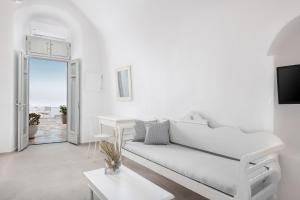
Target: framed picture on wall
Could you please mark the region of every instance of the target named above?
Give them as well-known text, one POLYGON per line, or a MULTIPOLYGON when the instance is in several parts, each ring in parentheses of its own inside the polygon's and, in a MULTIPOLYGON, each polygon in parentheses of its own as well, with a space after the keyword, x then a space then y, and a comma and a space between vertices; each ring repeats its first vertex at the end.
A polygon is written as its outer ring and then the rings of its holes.
POLYGON ((116 76, 117 94, 117 99, 121 101, 131 101, 132 99, 132 89, 131 70, 131 66, 125 66, 116 69, 116 76))

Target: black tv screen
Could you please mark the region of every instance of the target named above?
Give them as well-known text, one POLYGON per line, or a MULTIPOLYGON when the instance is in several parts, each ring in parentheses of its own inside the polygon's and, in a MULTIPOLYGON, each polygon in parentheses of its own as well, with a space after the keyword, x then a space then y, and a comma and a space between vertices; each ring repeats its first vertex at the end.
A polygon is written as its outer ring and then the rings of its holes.
POLYGON ((278 67, 277 70, 277 78, 278 96, 278 100, 279 104, 300 104, 300 63, 299 65, 295 65, 282 67, 278 67))

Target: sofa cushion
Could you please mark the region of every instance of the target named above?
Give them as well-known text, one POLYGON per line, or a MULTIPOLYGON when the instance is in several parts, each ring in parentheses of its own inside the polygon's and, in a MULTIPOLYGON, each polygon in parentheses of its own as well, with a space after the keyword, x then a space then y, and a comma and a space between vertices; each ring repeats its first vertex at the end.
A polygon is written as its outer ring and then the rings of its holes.
POLYGON ((170 124, 170 141, 173 143, 179 144, 192 147, 197 148, 200 143, 199 140, 201 140, 201 137, 203 137, 203 132, 205 132, 204 128, 208 127, 207 126, 202 124, 183 121, 172 121, 171 119, 170 124))
POLYGON ((164 145, 169 144, 169 128, 170 126, 169 121, 163 121, 165 122, 160 122, 146 127, 146 136, 144 142, 146 144, 164 145))
POLYGON ((225 156, 240 160, 244 155, 266 149, 278 144, 282 144, 281 140, 276 136, 270 133, 263 132, 251 133, 248 134, 243 132, 238 128, 232 127, 226 127, 212 128, 205 124, 201 124, 182 121, 170 121, 170 141, 173 143, 179 144, 201 150, 206 151, 225 156))
MULTIPOLYGON (((127 142, 123 148, 128 151, 139 156, 162 166, 186 177, 203 184, 221 191, 225 193, 233 196, 236 194, 237 188, 239 181, 238 173, 239 169, 239 161, 234 160, 200 151, 195 149, 188 148, 183 146, 174 144, 164 145, 146 145, 141 142, 127 142)), ((258 187, 265 181, 259 181, 252 186, 258 187)))

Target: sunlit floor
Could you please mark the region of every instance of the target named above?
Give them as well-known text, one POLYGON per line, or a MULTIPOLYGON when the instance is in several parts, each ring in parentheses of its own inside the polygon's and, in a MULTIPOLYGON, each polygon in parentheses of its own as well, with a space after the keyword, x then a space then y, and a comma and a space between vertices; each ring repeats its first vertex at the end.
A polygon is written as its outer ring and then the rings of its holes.
POLYGON ((67 130, 67 125, 62 123, 60 118, 42 118, 40 119, 40 123, 38 126, 38 131, 33 139, 30 139, 30 144, 39 144, 52 143, 63 142, 67 141, 67 133, 66 128, 67 130))

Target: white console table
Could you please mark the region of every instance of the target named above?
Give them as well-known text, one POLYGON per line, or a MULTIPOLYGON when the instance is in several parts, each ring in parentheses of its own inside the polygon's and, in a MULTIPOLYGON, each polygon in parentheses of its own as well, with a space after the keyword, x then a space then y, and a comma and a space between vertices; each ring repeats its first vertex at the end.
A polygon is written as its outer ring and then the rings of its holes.
POLYGON ((108 116, 102 115, 104 116, 97 116, 98 119, 101 127, 101 134, 102 132, 102 126, 106 126, 111 127, 114 129, 114 133, 115 137, 119 139, 119 143, 121 146, 123 134, 124 129, 134 128, 135 126, 135 119, 131 118, 124 117, 118 116, 108 116))

